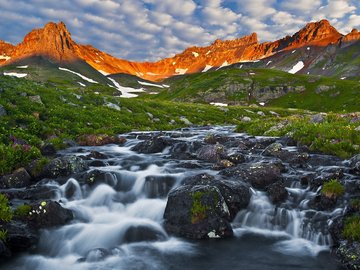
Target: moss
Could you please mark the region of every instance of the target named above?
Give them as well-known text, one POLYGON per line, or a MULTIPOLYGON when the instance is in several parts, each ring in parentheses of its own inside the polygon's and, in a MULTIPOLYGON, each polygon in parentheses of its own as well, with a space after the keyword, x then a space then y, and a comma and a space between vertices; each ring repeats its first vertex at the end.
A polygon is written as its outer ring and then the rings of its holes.
POLYGON ((6 196, 0 193, 0 221, 2 221, 7 222, 11 220, 13 216, 11 209, 10 209, 8 200, 6 196))
POLYGON ((353 210, 358 211, 360 211, 360 198, 355 198, 357 199, 352 199, 350 202, 350 206, 353 210))
POLYGON ((353 215, 355 216, 348 217, 345 221, 345 225, 343 231, 343 235, 346 239, 354 241, 360 241, 360 216, 358 215, 353 215))
POLYGON ((24 204, 25 205, 21 205, 16 208, 14 212, 14 215, 18 217, 24 217, 28 215, 32 208, 30 205, 24 204))
POLYGON ((325 183, 322 188, 322 191, 321 191, 323 195, 329 198, 337 198, 341 196, 345 193, 345 189, 344 186, 335 179, 333 179, 328 182, 325 183))
POLYGON ((197 191, 193 193, 192 194, 192 198, 191 219, 191 223, 195 224, 207 218, 207 212, 212 209, 212 207, 216 208, 219 201, 218 194, 211 190, 207 190, 209 191, 197 191), (212 202, 212 205, 204 205, 203 202, 204 198, 205 198, 207 197, 211 198, 212 202))

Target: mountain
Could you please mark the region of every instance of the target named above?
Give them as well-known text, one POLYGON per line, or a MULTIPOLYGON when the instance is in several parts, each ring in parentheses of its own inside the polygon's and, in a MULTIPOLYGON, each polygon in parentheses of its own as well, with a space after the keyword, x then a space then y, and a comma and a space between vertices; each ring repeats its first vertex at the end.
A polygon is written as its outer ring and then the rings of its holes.
MULTIPOLYGON (((301 68, 294 72, 308 72, 306 68, 317 63, 321 54, 325 57, 329 51, 360 43, 360 33, 355 29, 345 36, 341 34, 326 20, 307 24, 303 29, 291 36, 287 36, 279 40, 272 42, 259 43, 256 33, 233 40, 217 40, 207 47, 191 47, 173 57, 164 59, 157 62, 133 62, 116 58, 89 45, 81 45, 72 40, 71 35, 63 22, 57 24, 50 22, 40 29, 36 29, 27 34, 22 42, 16 46, 0 41, 0 65, 8 65, 16 63, 21 63, 24 59, 34 57, 41 57, 55 63, 71 66, 72 63, 86 63, 95 69, 106 75, 120 73, 128 74, 152 81, 157 81, 177 75, 190 74, 220 68, 241 62, 252 63, 262 62, 265 68, 270 60, 273 64, 268 68, 277 68, 284 71, 288 71, 299 62, 303 62, 301 68), (319 52, 306 59, 291 56, 292 61, 288 61, 288 65, 274 65, 275 62, 280 62, 277 58, 281 59, 292 54, 294 50, 311 50, 319 52)), ((333 75, 344 76, 334 72, 326 75, 333 75)), ((360 76, 360 72, 355 74, 354 76, 360 76)))

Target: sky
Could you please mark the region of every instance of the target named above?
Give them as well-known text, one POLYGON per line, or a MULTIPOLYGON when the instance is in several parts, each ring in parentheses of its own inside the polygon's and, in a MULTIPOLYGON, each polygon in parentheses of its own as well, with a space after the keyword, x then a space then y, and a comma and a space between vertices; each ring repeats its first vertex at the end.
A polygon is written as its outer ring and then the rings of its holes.
POLYGON ((81 44, 90 44, 99 49, 117 57, 135 61, 153 61, 172 56, 191 46, 207 46, 217 39, 234 39, 256 31, 260 42, 269 41, 293 34, 309 22, 326 19, 342 33, 350 32, 354 28, 360 28, 360 0, 0 0, 0 39, 15 44, 21 42, 24 36, 34 28, 40 28, 50 21, 56 22, 63 21, 72 35, 74 41, 81 44))

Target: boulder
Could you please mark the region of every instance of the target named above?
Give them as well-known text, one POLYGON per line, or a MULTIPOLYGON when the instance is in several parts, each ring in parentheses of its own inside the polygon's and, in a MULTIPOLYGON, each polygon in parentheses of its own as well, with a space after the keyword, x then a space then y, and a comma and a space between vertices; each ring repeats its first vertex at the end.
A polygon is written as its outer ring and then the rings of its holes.
POLYGON ((220 144, 217 144, 213 145, 206 145, 202 147, 198 150, 197 155, 198 159, 210 162, 216 162, 220 160, 225 154, 224 146, 220 144))
POLYGON ((47 143, 42 146, 41 146, 40 150, 42 155, 45 156, 53 156, 55 155, 57 151, 55 147, 52 143, 47 143))
POLYGON ((3 241, 0 240, 0 258, 9 257, 11 256, 11 252, 10 251, 3 241))
POLYGON ((339 259, 340 259, 342 266, 346 269, 352 270, 356 270, 360 269, 360 243, 356 241, 349 241, 343 240, 345 241, 341 241, 340 245, 336 250, 336 254, 339 259))
POLYGON ((220 174, 232 178, 232 179, 243 180, 251 184, 255 188, 259 189, 264 190, 270 185, 276 182, 281 179, 281 168, 277 164, 271 163, 252 163, 250 164, 241 164, 235 167, 228 168, 221 171, 220 174))
POLYGON ((168 200, 164 214, 164 226, 167 231, 176 235, 194 239, 215 238, 221 238, 233 236, 233 232, 229 222, 230 218, 230 213, 225 201, 218 188, 213 186, 194 186, 184 185, 172 190, 169 195, 168 200))
POLYGON ((140 153, 148 154, 153 153, 158 153, 163 151, 166 147, 171 145, 171 141, 170 140, 160 136, 155 136, 148 140, 143 141, 131 148, 131 150, 140 153))
POLYGON ((175 178, 171 176, 152 176, 150 175, 145 177, 144 192, 148 198, 159 198, 166 197, 166 196, 169 192, 176 182, 176 178, 175 178))
POLYGON ((265 148, 263 152, 261 153, 265 156, 276 156, 281 150, 282 152, 282 146, 283 148, 282 144, 278 143, 273 143, 271 144, 265 148))
POLYGON ((310 120, 310 123, 323 123, 325 120, 322 114, 315 114, 317 115, 313 115, 310 120))
POLYGON ((14 220, 4 225, 4 228, 7 232, 6 244, 12 253, 14 253, 26 251, 35 246, 38 241, 39 237, 38 233, 33 227, 29 226, 29 224, 14 220))
POLYGON ((11 174, 3 176, 0 180, 0 188, 19 188, 26 187, 30 185, 31 185, 31 177, 27 171, 23 168, 19 168, 11 174))
POLYGON ((40 96, 38 95, 34 95, 36 96, 29 96, 30 101, 36 103, 43 105, 44 105, 40 96))
POLYGON ((276 204, 282 202, 286 200, 288 196, 288 193, 285 187, 284 181, 280 180, 268 186, 266 189, 267 194, 272 203, 276 204))
POLYGON ((60 157, 52 160, 46 165, 42 174, 45 177, 51 178, 64 177, 69 176, 76 173, 79 173, 88 169, 88 165, 86 164, 84 160, 79 157, 75 156, 63 156, 65 157, 60 157))
POLYGON ((47 200, 40 203, 32 204, 32 209, 28 217, 29 223, 32 226, 37 229, 49 228, 56 226, 64 225, 73 219, 73 214, 71 210, 63 208, 58 202, 47 200))
POLYGON ((92 134, 86 134, 81 136, 77 139, 77 143, 82 146, 100 146, 108 144, 117 144, 121 145, 125 143, 126 142, 126 138, 122 137, 106 135, 107 134, 100 134, 96 135, 92 134))
POLYGON ((141 225, 133 225, 128 228, 123 236, 122 242, 129 243, 140 242, 145 241, 149 242, 150 241, 156 241, 158 240, 162 241, 166 240, 167 237, 164 231, 162 229, 161 231, 157 228, 151 226, 141 225))

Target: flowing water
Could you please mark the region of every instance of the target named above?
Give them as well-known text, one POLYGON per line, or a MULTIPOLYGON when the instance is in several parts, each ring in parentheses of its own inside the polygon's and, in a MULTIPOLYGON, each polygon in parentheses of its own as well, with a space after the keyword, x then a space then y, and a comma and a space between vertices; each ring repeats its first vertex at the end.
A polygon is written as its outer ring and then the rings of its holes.
MULTIPOLYGON (((169 158, 169 148, 158 154, 139 154, 130 150, 142 138, 133 133, 127 135, 129 141, 123 146, 110 145, 99 147, 70 148, 61 154, 85 155, 94 150, 107 155, 106 166, 95 168, 107 172, 105 183, 92 188, 87 185, 80 185, 76 178, 71 178, 60 184, 56 180, 45 184, 57 187, 58 193, 56 200, 60 201, 64 207, 74 211, 75 218, 70 224, 54 229, 42 231, 40 242, 36 250, 20 256, 0 269, 38 269, 42 270, 63 269, 230 269, 277 269, 338 269, 336 264, 329 251, 331 239, 326 229, 330 219, 341 213, 342 209, 337 209, 332 212, 320 212, 308 208, 308 201, 316 194, 307 187, 300 186, 297 180, 292 182, 287 189, 290 195, 286 202, 277 207, 272 204, 264 192, 252 189, 252 197, 248 208, 239 212, 232 223, 236 237, 229 239, 214 239, 195 241, 169 236, 162 226, 164 209, 166 205, 166 192, 180 184, 185 177, 205 172, 214 175, 218 173, 205 164, 198 161, 192 161, 200 166, 190 169, 181 163, 189 162, 169 158)), ((231 127, 215 127, 211 129, 192 129, 168 133, 179 140, 190 143, 199 140, 203 140, 209 133, 241 138, 248 136, 234 133, 231 127)))

